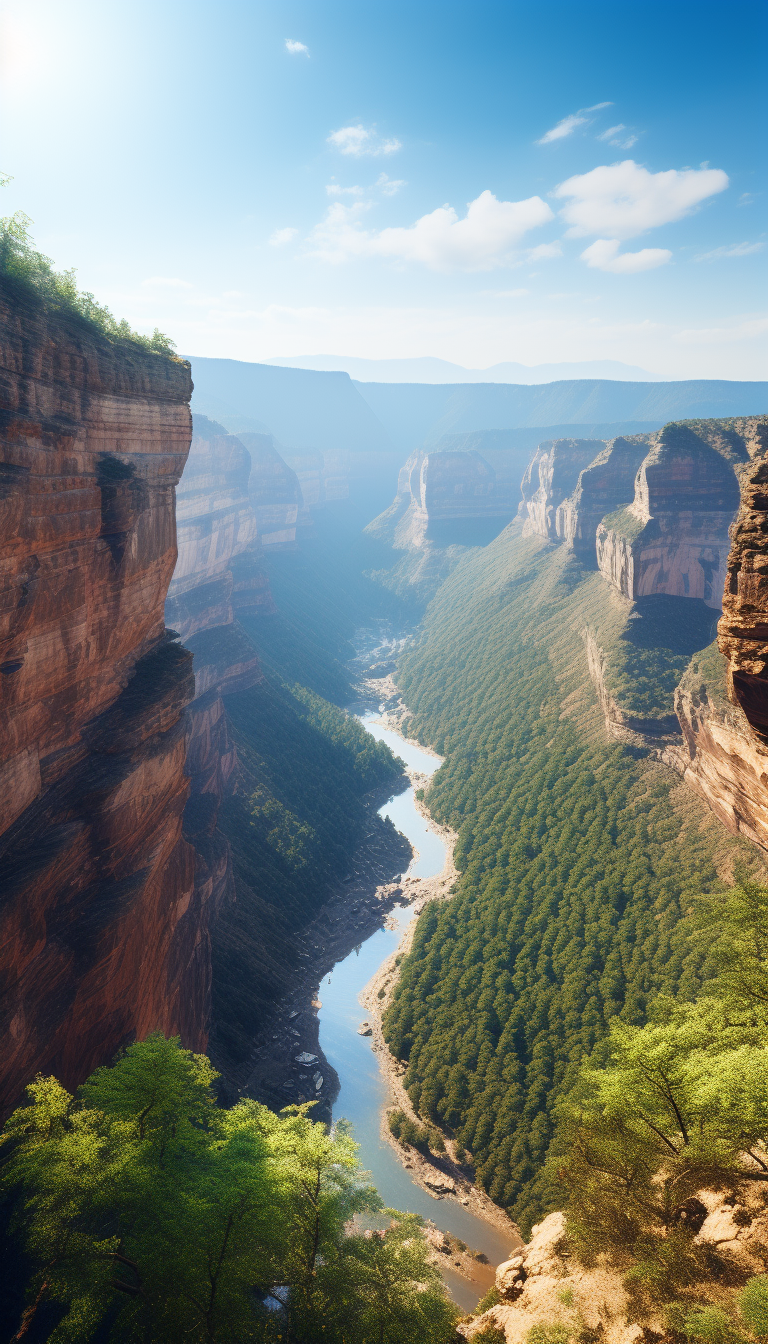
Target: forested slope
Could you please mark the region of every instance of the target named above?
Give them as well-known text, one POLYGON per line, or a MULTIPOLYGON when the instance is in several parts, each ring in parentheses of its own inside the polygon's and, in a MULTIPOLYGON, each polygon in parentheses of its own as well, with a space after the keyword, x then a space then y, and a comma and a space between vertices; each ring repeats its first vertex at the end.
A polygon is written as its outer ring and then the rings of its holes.
POLYGON ((557 1099, 574 1083, 580 1059, 603 1038, 614 1015, 639 1023, 655 991, 695 992, 701 967, 677 925, 695 893, 730 881, 736 863, 756 864, 755 851, 730 838, 701 801, 636 746, 607 742, 587 668, 582 631, 616 624, 617 602, 599 575, 585 571, 571 553, 534 538, 523 540, 514 524, 485 550, 470 552, 440 589, 426 614, 421 641, 403 658, 398 681, 413 716, 411 731, 447 757, 429 792, 430 811, 460 832, 455 858, 463 874, 452 902, 426 907, 385 1024, 393 1053, 410 1062, 405 1083, 420 1112, 454 1130, 474 1158, 479 1182, 525 1226, 561 1197, 543 1172, 557 1099))

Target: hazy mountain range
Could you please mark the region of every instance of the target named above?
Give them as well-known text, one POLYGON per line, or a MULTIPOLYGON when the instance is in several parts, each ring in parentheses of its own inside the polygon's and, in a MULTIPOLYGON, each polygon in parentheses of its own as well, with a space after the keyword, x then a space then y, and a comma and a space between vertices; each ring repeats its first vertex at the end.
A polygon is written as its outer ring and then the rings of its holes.
POLYGON ((405 454, 419 446, 435 446, 444 435, 486 430, 525 431, 524 442, 578 433, 589 437, 648 431, 672 419, 760 414, 768 404, 768 383, 703 380, 664 382, 606 379, 569 379, 534 385, 503 383, 390 383, 353 381, 346 372, 310 370, 203 357, 191 357, 194 386, 192 409, 223 424, 231 432, 248 430, 272 433, 288 449, 390 451, 405 454))
POLYGON ((529 366, 514 362, 501 362, 487 368, 473 369, 434 357, 391 359, 371 359, 321 354, 317 355, 278 357, 264 361, 268 365, 320 371, 346 372, 354 379, 364 382, 384 382, 434 384, 457 383, 491 383, 540 384, 558 380, 589 379, 604 379, 622 381, 670 381, 666 375, 651 373, 639 367, 612 360, 551 363, 529 366))

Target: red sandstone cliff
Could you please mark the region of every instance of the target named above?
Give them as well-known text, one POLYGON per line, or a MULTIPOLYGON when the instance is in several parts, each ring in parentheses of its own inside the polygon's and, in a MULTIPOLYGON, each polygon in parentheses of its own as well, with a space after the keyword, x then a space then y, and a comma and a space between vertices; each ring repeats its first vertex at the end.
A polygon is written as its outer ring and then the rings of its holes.
POLYGON ((194 853, 181 837, 182 815, 187 796, 185 707, 193 692, 191 656, 166 635, 162 608, 176 558, 174 495, 191 440, 189 365, 102 338, 74 319, 48 315, 36 301, 19 302, 4 287, 0 292, 0 597, 0 846, 2 866, 0 1021, 4 1045, 0 1067, 0 1108, 11 1108, 35 1071, 52 1072, 72 1087, 124 1042, 158 1027, 197 1048, 205 1047, 209 971, 205 913, 194 901, 194 853))
POLYGON ((651 437, 651 447, 637 475, 632 503, 603 519, 596 532, 597 565, 608 580, 629 600, 657 593, 700 599, 716 610, 721 607, 726 563, 730 546, 728 530, 739 504, 739 488, 734 466, 701 435, 685 425, 670 424, 651 437))
POLYGON ((557 509, 576 487, 581 470, 589 466, 606 445, 604 440, 590 439, 560 439, 540 444, 524 476, 521 488, 523 496, 520 512, 525 519, 524 535, 540 535, 554 541, 558 538, 557 509))

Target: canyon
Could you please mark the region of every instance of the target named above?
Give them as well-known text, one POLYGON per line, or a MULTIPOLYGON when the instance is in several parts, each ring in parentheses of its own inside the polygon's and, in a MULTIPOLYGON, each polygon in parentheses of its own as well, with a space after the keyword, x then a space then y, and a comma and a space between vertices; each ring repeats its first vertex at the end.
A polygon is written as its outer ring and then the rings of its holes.
MULTIPOLYGON (((403 454, 390 448, 344 382, 333 390, 358 439, 350 446, 300 425, 297 407, 282 418, 254 396, 220 421, 190 410, 190 364, 101 337, 82 323, 6 296, 0 304, 2 421, 2 697, 3 1020, 6 1041, 0 1100, 7 1112, 36 1071, 54 1073, 70 1088, 125 1045, 158 1030, 212 1056, 226 1103, 248 1094, 278 1107, 313 1098, 329 1120, 339 1079, 323 1059, 318 981, 388 917, 403 895, 409 848, 383 813, 400 768, 349 716, 357 674, 345 659, 354 625, 376 606, 393 614, 397 655, 373 669, 365 709, 373 708, 401 654, 400 726, 445 754, 449 766, 428 785, 430 808, 457 836, 458 864, 435 917, 426 902, 407 954, 417 962, 431 919, 458 920, 473 835, 442 801, 464 728, 434 726, 423 700, 471 684, 474 665, 505 638, 505 604, 518 603, 519 640, 539 663, 514 675, 530 691, 543 758, 571 729, 584 748, 596 713, 626 769, 690 796, 674 806, 703 840, 726 872, 748 848, 759 864, 768 849, 768 560, 768 419, 763 416, 693 421, 595 437, 555 436, 524 444, 506 430, 443 431, 400 466, 395 500, 351 543, 345 518, 370 518, 403 454), (439 625, 451 670, 420 690, 419 666, 439 625)), ((387 968, 383 1027, 371 999, 377 1047, 398 1051, 392 1025, 401 1009, 397 962, 387 968)), ((432 1105, 413 1061, 395 1066, 403 1107, 418 1119, 432 1105)), ((477 1176, 489 1200, 513 1207, 489 1165, 477 1138, 477 1176)), ((516 654, 513 640, 473 703, 491 702, 516 654)), ((522 736, 516 746, 478 746, 477 761, 528 759, 522 736)), ((463 1082, 441 1114, 458 1155, 463 1082)), ((624 879, 597 875, 594 890, 616 890, 624 879)), ((542 1112, 532 1115, 525 1134, 543 1134, 542 1112)), ((542 1158, 532 1147, 519 1161, 527 1171, 542 1158)), ((538 857, 529 837, 525 872, 538 857)), ((548 820, 544 837, 568 829, 548 820)))

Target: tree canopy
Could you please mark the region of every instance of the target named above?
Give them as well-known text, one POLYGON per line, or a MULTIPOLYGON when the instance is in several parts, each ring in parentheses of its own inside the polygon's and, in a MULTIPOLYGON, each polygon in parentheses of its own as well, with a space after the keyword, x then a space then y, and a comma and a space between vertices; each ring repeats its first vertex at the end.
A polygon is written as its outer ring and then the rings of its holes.
POLYGON ((28 1270, 28 1301, 19 1324, 19 1337, 66 1341, 193 1341, 240 1344, 246 1341, 347 1344, 438 1344, 451 1338, 457 1314, 431 1261, 419 1218, 386 1209, 360 1169, 352 1137, 342 1123, 331 1133, 311 1119, 311 1104, 288 1108, 279 1115, 248 1099, 225 1111, 216 1105, 211 1088, 216 1076, 208 1060, 157 1034, 128 1048, 112 1066, 101 1068, 72 1096, 53 1078, 37 1078, 28 1089, 27 1102, 7 1121, 2 1142, 2 1184, 14 1204, 13 1227, 24 1243, 28 1270))

